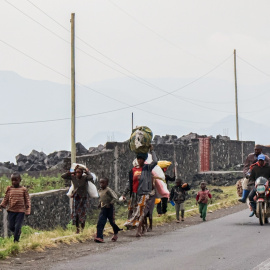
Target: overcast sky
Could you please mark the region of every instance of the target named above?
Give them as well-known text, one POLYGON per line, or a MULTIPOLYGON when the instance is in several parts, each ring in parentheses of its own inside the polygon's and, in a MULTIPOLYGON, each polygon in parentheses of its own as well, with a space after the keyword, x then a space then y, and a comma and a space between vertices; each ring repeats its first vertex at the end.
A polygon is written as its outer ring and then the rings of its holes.
MULTIPOLYGON (((75 12, 76 38, 76 80, 78 85, 86 85, 103 94, 103 96, 89 89, 78 90, 77 115, 85 115, 117 109, 159 97, 180 88, 175 93, 139 106, 139 108, 167 117, 175 117, 187 121, 180 123, 189 127, 191 131, 201 128, 234 114, 234 93, 233 50, 237 49, 237 69, 239 93, 239 114, 243 118, 264 124, 269 115, 270 45, 270 19, 269 15, 270 1, 228 0, 224 1, 139 0, 93 0, 77 1, 0 0, 0 22, 1 26, 0 47, 0 71, 14 71, 26 79, 51 81, 69 87, 70 83, 70 21, 71 13, 75 12), (185 86, 194 81, 191 85, 185 86)), ((91 138, 100 132, 129 134, 131 111, 135 112, 137 124, 146 124, 155 126, 160 122, 166 126, 167 133, 175 132, 176 120, 142 112, 135 108, 88 118, 87 122, 81 122, 82 126, 88 125, 92 127, 91 132, 84 136, 78 130, 78 138, 91 144, 91 138)), ((0 119, 2 123, 43 120, 70 116, 70 102, 66 103, 65 107, 51 115, 47 111, 32 110, 25 106, 22 99, 16 100, 16 90, 13 98, 5 100, 0 119)), ((22 97, 36 104, 38 96, 19 93, 22 97)), ((20 134, 19 128, 4 126, 6 135, 10 132, 20 134)), ((33 137, 33 146, 43 149, 42 142, 33 137)), ((20 129, 32 130, 41 128, 37 126, 21 125, 20 129)), ((12 139, 10 143, 13 156, 23 150, 12 146, 12 139)), ((62 94, 63 100, 69 100, 70 92, 62 94)), ((44 102, 54 96, 42 97, 44 102)), ((61 130, 54 126, 56 133, 61 130)), ((68 142, 65 149, 71 148, 68 142)), ((60 128, 69 128, 68 122, 65 127, 60 128)))

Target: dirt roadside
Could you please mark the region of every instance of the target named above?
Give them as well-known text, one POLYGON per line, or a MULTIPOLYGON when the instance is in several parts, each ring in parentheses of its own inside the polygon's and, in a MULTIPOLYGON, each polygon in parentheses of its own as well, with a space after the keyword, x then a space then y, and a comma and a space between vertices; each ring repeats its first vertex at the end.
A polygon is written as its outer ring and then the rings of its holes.
MULTIPOLYGON (((22 270, 31 269, 35 269, 44 270, 53 268, 54 263, 62 261, 70 260, 71 257, 76 258, 94 253, 106 252, 106 251, 131 242, 140 240, 140 238, 135 237, 135 231, 133 230, 119 233, 119 238, 117 242, 111 242, 110 240, 111 236, 105 237, 105 243, 101 244, 96 244, 93 240, 89 240, 83 243, 78 243, 69 245, 61 244, 56 248, 51 248, 41 252, 30 251, 25 253, 21 253, 15 257, 11 257, 0 262, 0 270, 11 269, 18 269, 22 270)), ((154 237, 164 233, 180 229, 186 228, 186 227, 202 223, 202 221, 198 214, 195 216, 186 218, 184 222, 179 223, 173 222, 164 224, 153 228, 153 231, 148 233, 142 237, 154 237)), ((227 215, 243 210, 247 208, 246 204, 240 204, 227 208, 223 208, 207 214, 207 221, 220 218, 227 215)))

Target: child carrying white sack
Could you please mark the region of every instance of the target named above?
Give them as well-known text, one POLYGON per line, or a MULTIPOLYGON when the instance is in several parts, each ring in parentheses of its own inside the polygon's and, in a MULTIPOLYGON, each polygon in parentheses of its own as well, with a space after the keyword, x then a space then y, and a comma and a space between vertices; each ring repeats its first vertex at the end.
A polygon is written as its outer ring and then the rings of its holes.
POLYGON ((88 193, 89 187, 89 183, 91 183, 95 189, 96 193, 97 192, 96 188, 93 182, 93 177, 90 172, 88 168, 84 167, 84 169, 77 165, 74 172, 69 171, 62 175, 61 177, 66 180, 72 180, 73 189, 71 193, 71 197, 73 198, 72 203, 72 210, 71 217, 73 225, 76 225, 77 233, 80 233, 80 226, 82 231, 85 226, 86 217, 87 213, 87 209, 89 206, 89 197, 88 193))
MULTIPOLYGON (((88 181, 87 191, 91 199, 92 198, 97 198, 99 197, 97 189, 95 185, 90 181, 88 181)), ((70 170, 72 174, 73 171, 74 173, 75 167, 80 168, 84 170, 86 170, 86 166, 77 163, 73 163, 70 170)), ((69 189, 67 193, 67 196, 71 198, 72 196, 73 190, 74 192, 74 186, 72 181, 72 184, 69 189)), ((97 179, 97 177, 94 173, 90 172, 90 173, 92 177, 93 182, 95 183, 97 179)))

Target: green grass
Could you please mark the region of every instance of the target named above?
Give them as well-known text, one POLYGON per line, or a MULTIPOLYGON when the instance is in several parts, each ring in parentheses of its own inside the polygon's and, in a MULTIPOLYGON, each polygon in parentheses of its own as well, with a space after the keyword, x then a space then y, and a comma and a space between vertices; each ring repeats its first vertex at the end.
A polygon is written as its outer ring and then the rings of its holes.
MULTIPOLYGON (((64 187, 64 181, 61 177, 60 174, 54 177, 45 176, 41 176, 37 178, 35 177, 30 176, 26 174, 23 174, 22 177, 21 185, 26 187, 27 188, 29 193, 34 193, 51 190, 55 189, 59 189, 64 187)), ((0 197, 1 199, 4 195, 7 187, 11 185, 11 181, 7 176, 4 176, 0 177, 0 197)))
MULTIPOLYGON (((7 238, 0 238, 0 259, 4 259, 8 256, 15 255, 20 252, 24 252, 28 250, 43 251, 45 248, 56 247, 58 243, 64 243, 69 244, 86 241, 87 240, 92 239, 96 231, 96 225, 98 218, 99 210, 95 210, 86 222, 85 230, 80 234, 75 234, 75 227, 69 223, 64 229, 60 227, 50 231, 42 231, 36 230, 28 226, 23 226, 21 238, 18 244, 13 244, 13 237, 7 238)), ((208 209, 213 211, 217 209, 234 205, 238 203, 237 199, 236 186, 220 187, 207 186, 211 192, 213 196, 213 206, 209 205, 208 209), (224 191, 221 193, 211 191, 213 188, 219 188, 224 191)), ((155 209, 154 211, 153 220, 153 225, 160 225, 175 220, 174 208, 169 202, 168 207, 168 214, 158 217, 155 209)), ((190 198, 186 200, 186 210, 190 210, 184 215, 187 217, 198 213, 198 208, 196 205, 195 197, 198 190, 189 190, 190 198)), ((122 227, 126 219, 128 211, 126 203, 116 204, 116 224, 122 227)), ((109 235, 113 231, 107 222, 105 235, 109 235)))

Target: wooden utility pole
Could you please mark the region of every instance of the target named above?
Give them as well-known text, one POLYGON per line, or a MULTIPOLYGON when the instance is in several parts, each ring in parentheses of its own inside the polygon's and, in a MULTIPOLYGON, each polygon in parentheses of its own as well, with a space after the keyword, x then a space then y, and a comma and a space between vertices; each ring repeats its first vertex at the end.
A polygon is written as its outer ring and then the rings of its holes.
POLYGON ((133 131, 133 111, 132 113, 132 133, 133 131))
POLYGON ((71 21, 71 164, 76 162, 76 152, 75 133, 75 13, 72 13, 70 23, 71 21))
POLYGON ((234 50, 234 68, 235 84, 235 99, 236 115, 236 133, 237 139, 239 142, 239 130, 238 113, 238 101, 237 86, 237 82, 236 65, 236 50, 234 50))

